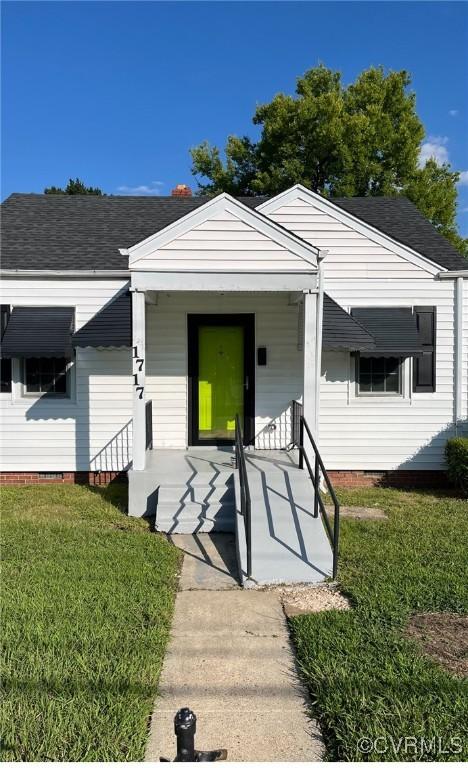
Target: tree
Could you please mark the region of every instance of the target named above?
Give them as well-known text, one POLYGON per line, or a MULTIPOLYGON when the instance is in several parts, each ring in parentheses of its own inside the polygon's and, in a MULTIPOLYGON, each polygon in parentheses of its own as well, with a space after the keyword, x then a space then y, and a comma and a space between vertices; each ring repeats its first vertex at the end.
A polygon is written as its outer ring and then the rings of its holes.
POLYGON ((296 95, 277 94, 269 103, 258 106, 253 117, 253 123, 262 127, 259 142, 253 142, 247 137, 228 136, 224 163, 219 149, 204 142, 191 150, 193 174, 198 177, 199 193, 212 195, 224 191, 234 195, 274 195, 297 183, 328 196, 407 195, 430 219, 440 231, 459 247, 463 241, 455 230, 457 174, 447 166, 438 166, 432 159, 420 170, 418 163, 421 143, 424 137, 424 128, 416 112, 414 93, 409 90, 411 76, 405 71, 386 73, 382 67, 372 67, 360 74, 354 83, 344 87, 339 73, 320 65, 308 71, 297 81, 296 95))
POLYGON ((44 194, 90 195, 102 196, 104 194, 100 188, 94 187, 87 187, 78 177, 75 179, 69 179, 67 186, 63 189, 59 187, 52 186, 44 189, 44 194))

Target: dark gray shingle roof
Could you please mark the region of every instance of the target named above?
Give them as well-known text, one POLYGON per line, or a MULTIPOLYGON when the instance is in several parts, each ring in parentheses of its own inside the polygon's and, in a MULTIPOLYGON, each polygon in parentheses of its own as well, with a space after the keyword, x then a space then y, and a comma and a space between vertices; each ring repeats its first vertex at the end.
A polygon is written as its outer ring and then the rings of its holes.
MULTIPOLYGON (((118 249, 129 247, 162 229, 206 202, 207 197, 190 197, 186 198, 166 197, 89 196, 21 194, 14 193, 2 205, 2 252, 1 265, 3 269, 107 270, 128 268, 128 257, 120 255, 118 249)), ((252 208, 266 198, 239 198, 252 208)))
POLYGON ((349 198, 334 198, 333 202, 344 210, 369 224, 392 238, 409 247, 440 265, 450 270, 468 269, 468 262, 445 237, 439 234, 433 226, 411 201, 404 197, 353 197, 349 198))
MULTIPOLYGON (((109 197, 26 194, 14 193, 2 205, 2 269, 103 270, 127 269, 128 259, 120 254, 118 249, 129 247, 165 227, 206 202, 207 197, 136 197, 114 196, 109 197)), ((447 269, 462 269, 467 267, 467 262, 446 239, 439 234, 411 202, 403 198, 337 198, 333 201, 340 207, 404 244, 409 246, 447 269)), ((252 209, 265 201, 265 197, 238 198, 252 209)))

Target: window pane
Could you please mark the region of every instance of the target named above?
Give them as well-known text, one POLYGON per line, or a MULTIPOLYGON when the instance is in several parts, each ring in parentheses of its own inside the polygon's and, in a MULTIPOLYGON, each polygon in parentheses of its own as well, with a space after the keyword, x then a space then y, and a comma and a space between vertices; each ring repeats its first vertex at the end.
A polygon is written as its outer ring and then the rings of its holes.
POLYGON ((67 360, 63 358, 34 358, 25 360, 26 378, 26 391, 32 393, 67 394, 67 360))
POLYGON ((3 359, 0 361, 1 373, 1 393, 6 393, 11 392, 11 359, 3 359))
POLYGON ((398 373, 399 364, 400 362, 398 358, 388 358, 386 361, 386 369, 387 373, 398 373))
POLYGON ((372 379, 372 391, 377 392, 385 392, 385 377, 383 373, 379 373, 377 374, 373 374, 372 379))
POLYGON ((38 391, 39 381, 39 359, 34 358, 32 359, 28 359, 25 361, 26 375, 26 391, 38 391))
POLYGON ((362 374, 360 378, 359 387, 361 392, 370 392, 372 391, 371 386, 371 378, 370 374, 362 374))
POLYGON ((359 361, 359 391, 365 393, 400 393, 400 359, 393 357, 376 357, 372 358, 361 358, 359 361))
POLYGON ((398 374, 393 374, 386 377, 386 391, 388 392, 399 393, 399 378, 398 374))
POLYGON ((359 366, 361 374, 370 373, 371 371, 371 358, 361 357, 360 359, 359 366))
POLYGON ((373 358, 372 361, 372 370, 373 374, 378 373, 383 374, 385 370, 385 365, 386 361, 384 357, 380 357, 378 358, 373 358))

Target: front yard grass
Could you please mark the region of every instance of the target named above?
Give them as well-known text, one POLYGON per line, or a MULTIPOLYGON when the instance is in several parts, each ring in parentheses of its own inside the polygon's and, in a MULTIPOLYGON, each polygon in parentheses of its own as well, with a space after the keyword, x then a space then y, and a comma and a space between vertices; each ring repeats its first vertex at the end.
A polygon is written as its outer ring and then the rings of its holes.
POLYGON ((2 759, 12 761, 110 761, 143 759, 148 724, 171 621, 179 560, 178 550, 159 535, 150 533, 146 522, 125 517, 118 507, 123 507, 126 491, 125 485, 93 490, 78 486, 31 486, 1 489, 2 521, 2 588, 3 700, 1 712, 2 759))
POLYGON ((310 691, 314 714, 319 718, 325 737, 328 760, 460 760, 468 758, 468 681, 454 676, 421 652, 416 643, 405 636, 405 627, 411 614, 433 612, 468 613, 468 502, 460 498, 431 492, 406 492, 389 489, 339 491, 342 504, 383 507, 390 518, 386 521, 366 521, 342 520, 341 553, 339 576, 342 591, 351 599, 353 610, 343 612, 333 611, 294 618, 291 623, 299 663, 310 691), (360 739, 371 740, 360 744, 360 739))

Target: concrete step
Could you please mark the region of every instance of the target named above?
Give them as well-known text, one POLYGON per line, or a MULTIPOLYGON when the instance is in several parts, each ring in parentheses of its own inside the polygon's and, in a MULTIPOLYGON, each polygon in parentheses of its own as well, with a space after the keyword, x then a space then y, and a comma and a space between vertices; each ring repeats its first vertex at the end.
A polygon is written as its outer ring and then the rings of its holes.
POLYGON ((178 506, 173 504, 158 504, 156 512, 156 530, 172 533, 188 533, 216 531, 221 532, 233 532, 235 527, 235 504, 217 505, 204 505, 193 503, 178 506))
POLYGON ((158 503, 186 503, 194 502, 200 504, 204 504, 234 503, 234 489, 233 485, 229 486, 223 485, 212 487, 208 485, 197 485, 193 486, 187 485, 160 485, 158 492, 158 503))
MULTIPOLYGON (((210 472, 206 471, 198 472, 190 476, 185 475, 185 484, 194 487, 202 487, 204 486, 213 487, 227 486, 232 487, 234 480, 234 470, 228 470, 220 469, 219 471, 215 470, 210 472)), ((177 482, 172 484, 177 485, 177 482)))

